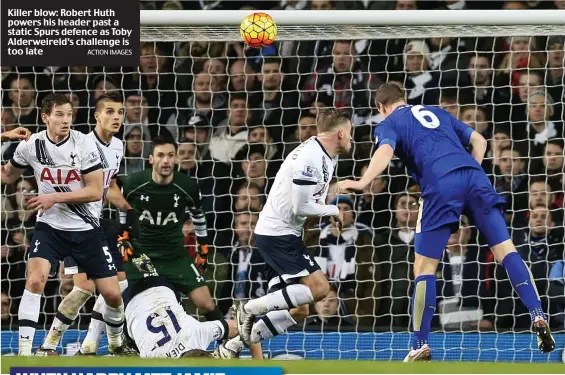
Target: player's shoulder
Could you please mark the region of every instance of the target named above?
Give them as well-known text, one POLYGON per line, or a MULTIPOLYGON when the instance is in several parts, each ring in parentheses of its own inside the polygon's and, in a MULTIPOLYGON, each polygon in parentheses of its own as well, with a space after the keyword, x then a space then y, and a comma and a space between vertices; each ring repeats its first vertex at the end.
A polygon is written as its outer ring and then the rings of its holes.
POLYGON ((74 144, 79 146, 79 151, 90 151, 90 147, 91 148, 96 146, 96 141, 94 137, 90 136, 79 131, 70 129, 70 139, 74 144))
POLYGON ((323 146, 320 142, 316 137, 311 137, 300 145, 299 146, 296 151, 296 155, 293 159, 299 162, 311 161, 316 160, 321 161, 321 158, 326 152, 323 146))
POLYGON ((117 152, 121 155, 123 155, 124 147, 123 141, 118 138, 113 136, 110 143, 109 147, 116 152, 117 152))
POLYGON ((182 190, 186 191, 187 194, 190 194, 194 189, 198 189, 198 185, 196 179, 181 172, 177 171, 174 172, 173 184, 178 188, 182 190))
POLYGON ((37 140, 46 140, 46 130, 37 133, 33 133, 28 140, 23 140, 19 142, 18 147, 26 147, 30 145, 33 145, 36 141, 37 140))
POLYGON ((145 170, 128 174, 124 179, 123 181, 124 185, 135 187, 150 181, 151 177, 151 173, 147 173, 151 171, 151 169, 147 169, 145 170))

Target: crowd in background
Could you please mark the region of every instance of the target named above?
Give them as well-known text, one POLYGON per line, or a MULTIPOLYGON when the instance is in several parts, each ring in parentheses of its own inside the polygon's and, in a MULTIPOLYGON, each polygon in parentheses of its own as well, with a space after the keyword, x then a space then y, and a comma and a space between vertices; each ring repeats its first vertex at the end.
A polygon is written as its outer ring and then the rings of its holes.
MULTIPOLYGON (((535 278, 540 296, 553 328, 565 329, 565 296, 563 207, 565 186, 563 122, 565 66, 564 37, 462 38, 448 37, 419 40, 392 39, 379 40, 284 41, 263 49, 250 49, 237 42, 142 43, 139 66, 121 69, 47 66, 34 68, 2 67, 2 130, 22 125, 35 132, 45 129, 37 105, 48 92, 65 92, 74 103, 73 129, 86 133, 94 129, 94 102, 103 92, 121 91, 126 111, 124 125, 117 136, 125 142, 125 156, 119 173, 121 178, 149 167, 150 140, 159 134, 172 135, 178 142, 179 171, 198 179, 213 246, 206 278, 221 309, 228 315, 232 301, 263 296, 268 289, 263 260, 256 250, 252 232, 281 162, 299 144, 316 134, 316 115, 321 108, 334 107, 349 111, 354 128, 352 154, 339 159, 335 180, 362 176, 373 150, 373 130, 382 119, 375 107, 374 92, 381 83, 394 81, 405 90, 408 103, 440 106, 483 135, 489 141, 483 168, 508 204, 506 218, 512 238, 535 278)), ((344 196, 329 195, 326 203, 337 204, 345 216, 343 232, 323 220, 306 230, 303 240, 332 283, 332 290, 326 299, 312 306, 305 326, 328 329, 406 330, 409 325, 409 302, 413 280, 414 236, 419 208, 419 190, 397 158, 387 171, 360 194, 344 196)), ((530 315, 518 300, 507 277, 468 218, 462 216, 459 230, 452 234, 438 272, 438 303, 436 327, 470 329, 529 329, 530 315)), ((32 172, 15 183, 2 187, 2 328, 15 329, 17 305, 24 287, 26 255, 36 216, 25 203, 38 192, 32 172)), ((460 9, 481 7, 510 9, 565 8, 565 1, 418 2, 413 0, 381 1, 286 0, 271 3, 277 9, 408 9, 433 8, 460 9)), ((201 1, 141 1, 141 9, 250 9, 257 2, 201 1)), ((58 274, 47 283, 40 324, 49 325, 59 302, 73 288, 72 280, 58 274)), ((190 221, 184 227, 186 250, 193 255, 196 238, 190 221)), ((93 300, 83 308, 75 324, 86 326, 93 300)), ((3 142, 2 161, 8 161, 18 144, 3 142)), ((116 217, 115 210, 108 206, 104 215, 116 217)))

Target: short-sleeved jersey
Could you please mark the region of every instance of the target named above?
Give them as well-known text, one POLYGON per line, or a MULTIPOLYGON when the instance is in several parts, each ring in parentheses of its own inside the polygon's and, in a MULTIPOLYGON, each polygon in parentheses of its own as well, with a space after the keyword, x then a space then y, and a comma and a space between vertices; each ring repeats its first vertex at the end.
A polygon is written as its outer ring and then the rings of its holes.
POLYGON ((297 216, 293 213, 292 204, 292 190, 293 184, 304 185, 316 185, 312 200, 325 202, 328 191, 329 184, 332 178, 337 162, 337 157, 332 158, 327 152, 316 137, 312 137, 301 144, 289 154, 279 169, 264 208, 261 212, 254 232, 263 235, 291 235, 301 236, 306 217, 297 216))
MULTIPOLYGON (((32 167, 39 187, 39 194, 48 194, 58 192, 68 192, 82 189, 85 185, 83 175, 102 168, 100 156, 95 143, 92 138, 77 131, 71 130, 69 136, 59 143, 52 142, 47 135, 47 131, 42 131, 31 136, 28 141, 22 141, 18 146, 11 161, 12 165, 19 168, 32 167)), ((90 230, 99 226, 99 219, 101 202, 91 202, 87 203, 58 203, 38 216, 37 221, 45 223, 56 229, 70 231, 79 231, 90 230)))
POLYGON ((161 259, 174 258, 186 254, 184 247, 184 237, 182 230, 183 224, 189 215, 194 226, 199 244, 205 244, 207 240, 207 229, 205 217, 202 208, 200 191, 195 179, 175 171, 173 181, 166 185, 159 185, 153 181, 150 168, 128 176, 123 182, 123 195, 140 217, 133 229, 133 245, 136 251, 140 251, 152 258, 161 259))
POLYGON ((186 313, 177 300, 176 296, 172 289, 164 283, 160 283, 160 277, 156 277, 152 286, 136 293, 127 304, 125 310, 125 316, 129 335, 132 337, 140 353, 140 357, 158 358, 166 357, 177 358, 186 351, 195 349, 206 350, 211 342, 221 339, 225 334, 225 327, 218 321, 201 323, 186 313))
POLYGON ((467 125, 461 122, 442 109, 436 107, 417 105, 402 105, 394 110, 383 122, 376 126, 374 133, 377 147, 388 144, 394 149, 395 155, 404 162, 412 177, 420 186, 423 192, 428 184, 442 177, 451 171, 461 168, 469 168, 482 169, 477 162, 466 149, 473 129, 467 125))
MULTIPOLYGON (((98 135, 95 130, 86 135, 93 139, 99 153, 102 167, 104 172, 104 190, 103 199, 105 198, 109 187, 113 179, 117 177, 123 155, 123 145, 122 141, 113 136, 110 142, 103 142, 98 135)), ((102 213, 103 205, 103 200, 99 201, 99 212, 102 213)))

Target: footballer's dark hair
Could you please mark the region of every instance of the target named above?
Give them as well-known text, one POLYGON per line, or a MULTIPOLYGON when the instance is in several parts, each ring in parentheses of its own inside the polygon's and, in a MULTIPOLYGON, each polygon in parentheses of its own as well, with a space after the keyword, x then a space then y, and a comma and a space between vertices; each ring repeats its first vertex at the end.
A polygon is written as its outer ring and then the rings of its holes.
POLYGON ((123 103, 123 99, 122 95, 118 92, 108 92, 103 94, 96 100, 95 105, 95 110, 99 112, 100 106, 101 104, 105 102, 123 103))
POLYGON ((151 155, 155 154, 154 153, 155 148, 159 146, 164 145, 170 144, 174 146, 175 152, 178 150, 178 145, 177 143, 172 137, 168 136, 159 135, 152 140, 151 155))
POLYGON ((214 356, 210 353, 206 351, 198 349, 193 349, 181 354, 182 359, 183 358, 198 357, 212 357, 214 356))
POLYGON ((383 84, 377 89, 375 97, 375 103, 377 104, 377 108, 381 103, 384 106, 388 106, 393 104, 397 102, 405 100, 405 94, 403 89, 399 87, 396 83, 388 82, 383 84))
POLYGON ((333 130, 344 123, 348 122, 351 118, 350 114, 342 110, 331 108, 322 110, 318 113, 317 124, 316 123, 318 133, 328 132, 333 130))
POLYGON ((65 95, 61 93, 51 93, 44 97, 41 103, 41 114, 46 113, 44 114, 50 115, 52 110, 56 106, 60 106, 65 104, 69 104, 73 106, 70 98, 65 95))

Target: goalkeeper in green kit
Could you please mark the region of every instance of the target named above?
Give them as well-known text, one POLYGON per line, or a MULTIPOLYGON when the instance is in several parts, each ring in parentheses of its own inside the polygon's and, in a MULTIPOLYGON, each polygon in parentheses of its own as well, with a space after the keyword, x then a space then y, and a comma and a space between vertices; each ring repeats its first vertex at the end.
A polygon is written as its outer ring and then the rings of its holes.
POLYGON ((167 278, 179 292, 188 296, 196 307, 203 313, 208 321, 221 319, 222 315, 215 305, 203 275, 206 267, 208 250, 206 221, 202 209, 200 192, 196 181, 192 178, 176 171, 177 144, 173 140, 158 136, 152 141, 152 149, 149 159, 152 168, 127 176, 123 183, 123 195, 133 208, 126 215, 123 234, 118 240, 118 247, 124 258, 124 269, 130 283, 144 278, 130 260, 143 254, 151 258, 158 274, 167 278), (195 228, 198 243, 196 260, 193 260, 184 246, 184 238, 182 229, 188 213, 195 228))

